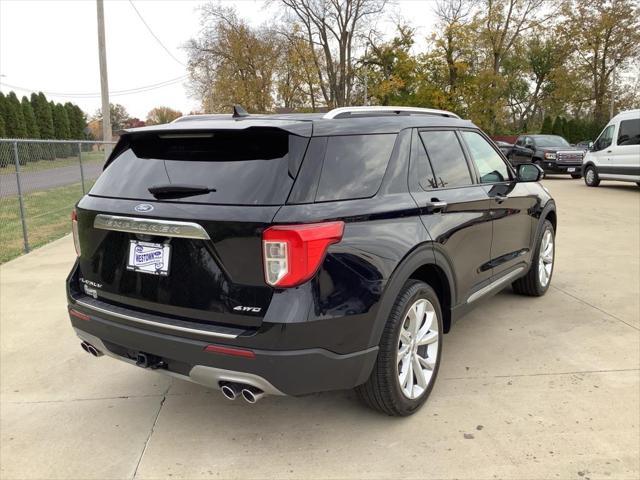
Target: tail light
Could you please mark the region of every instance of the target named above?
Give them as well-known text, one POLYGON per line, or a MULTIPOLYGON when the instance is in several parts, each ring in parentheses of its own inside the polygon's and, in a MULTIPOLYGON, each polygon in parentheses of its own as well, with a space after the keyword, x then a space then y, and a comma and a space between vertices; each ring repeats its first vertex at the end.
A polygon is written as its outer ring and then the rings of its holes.
POLYGON ((72 229, 74 244, 77 256, 81 256, 81 250, 79 241, 78 228, 77 213, 75 208, 71 212, 72 229))
POLYGON ((342 238, 344 227, 344 222, 332 222, 301 225, 279 226, 270 227, 263 232, 263 253, 265 280, 268 285, 279 287, 293 287, 301 284, 313 277, 322 263, 329 245, 339 242, 342 238))

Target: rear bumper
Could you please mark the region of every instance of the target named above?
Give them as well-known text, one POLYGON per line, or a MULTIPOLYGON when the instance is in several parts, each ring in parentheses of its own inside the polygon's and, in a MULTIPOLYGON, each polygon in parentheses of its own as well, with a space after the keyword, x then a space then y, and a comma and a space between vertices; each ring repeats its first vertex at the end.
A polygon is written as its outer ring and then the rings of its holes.
MULTIPOLYGON (((122 323, 117 318, 73 304, 69 307, 86 314, 87 319, 80 319, 70 315, 71 322, 80 338, 90 343, 107 355, 135 364, 134 358, 141 352, 161 357, 167 368, 156 370, 213 388, 219 388, 219 381, 231 381, 249 384, 261 389, 270 394, 299 395, 323 391, 354 388, 367 380, 377 356, 378 347, 347 354, 338 354, 321 348, 297 350, 276 350, 250 349, 256 357, 247 358, 205 351, 206 346, 217 344, 214 339, 205 340, 162 333, 122 323)), ((234 346, 232 342, 225 340, 220 346, 234 346)))

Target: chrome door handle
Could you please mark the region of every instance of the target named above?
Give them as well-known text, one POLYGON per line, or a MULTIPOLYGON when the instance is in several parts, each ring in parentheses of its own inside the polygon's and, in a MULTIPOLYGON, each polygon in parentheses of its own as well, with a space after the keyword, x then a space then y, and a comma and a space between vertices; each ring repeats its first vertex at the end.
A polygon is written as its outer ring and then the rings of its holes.
POLYGON ((433 200, 429 202, 425 205, 428 213, 442 212, 447 206, 447 202, 434 199, 433 200))
POLYGON ((508 197, 503 195, 497 194, 499 195, 494 196, 495 201, 500 204, 504 202, 508 197))

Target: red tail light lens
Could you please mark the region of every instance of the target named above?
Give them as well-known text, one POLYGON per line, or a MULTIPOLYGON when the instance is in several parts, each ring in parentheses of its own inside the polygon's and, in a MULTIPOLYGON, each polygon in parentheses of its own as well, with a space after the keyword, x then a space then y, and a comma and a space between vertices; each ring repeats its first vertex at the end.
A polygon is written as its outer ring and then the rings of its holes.
POLYGON ((77 213, 75 208, 71 212, 72 229, 74 244, 77 256, 81 256, 81 251, 78 232, 78 228, 77 213))
POLYGON ((270 227, 263 232, 263 253, 265 280, 268 285, 279 287, 293 287, 301 284, 313 277, 320 266, 329 245, 339 242, 342 238, 344 229, 344 221, 301 225, 279 226, 270 227))

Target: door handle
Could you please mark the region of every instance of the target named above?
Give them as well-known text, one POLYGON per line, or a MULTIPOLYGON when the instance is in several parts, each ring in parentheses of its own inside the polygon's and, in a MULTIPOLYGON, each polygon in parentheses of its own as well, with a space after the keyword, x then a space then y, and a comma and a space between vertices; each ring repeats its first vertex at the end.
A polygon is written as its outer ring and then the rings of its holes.
POLYGON ((508 197, 500 194, 498 194, 494 196, 495 201, 499 204, 503 203, 508 197))
POLYGON ((433 198, 435 199, 431 199, 431 201, 426 203, 425 208, 426 206, 427 213, 430 213, 443 212, 444 210, 447 206, 447 202, 438 200, 438 199, 433 198))
POLYGON ((612 150, 607 150, 607 153, 612 153, 612 150))

